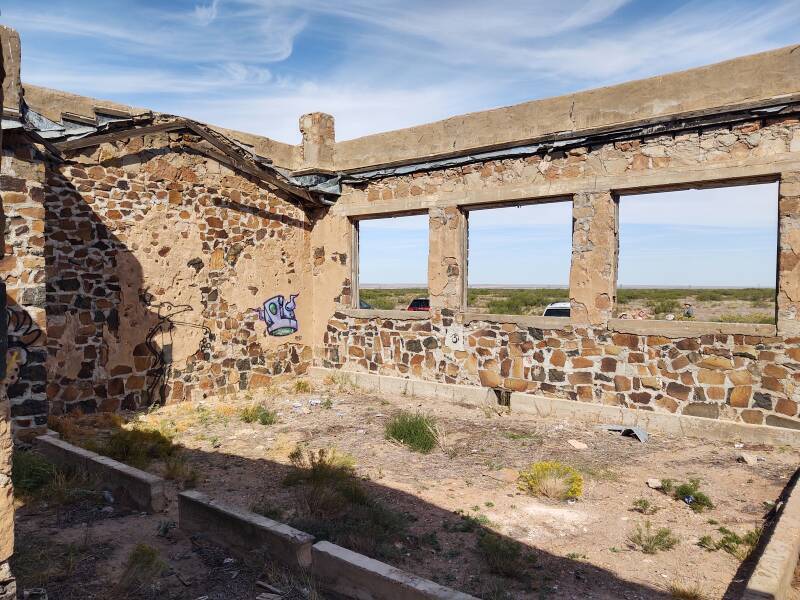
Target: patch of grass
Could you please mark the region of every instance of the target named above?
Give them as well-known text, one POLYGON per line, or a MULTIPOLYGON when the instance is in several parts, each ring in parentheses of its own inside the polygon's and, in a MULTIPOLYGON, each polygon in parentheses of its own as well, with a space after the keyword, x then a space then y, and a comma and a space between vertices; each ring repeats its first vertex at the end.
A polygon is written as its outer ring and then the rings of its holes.
POLYGON ((720 539, 715 540, 709 535, 702 536, 697 545, 709 551, 723 550, 743 562, 752 552, 758 543, 762 530, 758 528, 751 530, 741 536, 723 526, 717 529, 721 535, 720 539))
POLYGON ((107 440, 100 442, 90 449, 116 460, 137 468, 146 469, 153 460, 164 460, 175 452, 178 447, 162 431, 142 428, 116 430, 107 440))
POLYGON ((165 479, 177 481, 182 489, 194 488, 197 484, 198 474, 196 470, 189 465, 184 455, 180 453, 176 453, 171 456, 167 457, 165 461, 164 475, 165 479))
POLYGON ((120 589, 128 593, 139 593, 153 586, 153 584, 167 567, 166 563, 160 557, 158 550, 144 543, 140 543, 133 549, 129 555, 118 585, 120 589))
POLYGON ((326 398, 322 401, 321 406, 324 410, 325 409, 329 410, 333 408, 333 402, 331 398, 326 398))
POLYGON ((528 468, 520 472, 518 481, 520 489, 530 494, 554 499, 563 500, 579 498, 582 494, 583 488, 583 477, 575 468, 556 461, 544 461, 531 464, 528 468))
POLYGON ((312 389, 311 383, 304 379, 299 379, 294 382, 293 387, 294 393, 311 393, 312 389))
POLYGON ((12 453, 12 478, 15 494, 23 496, 32 496, 52 482, 56 474, 56 467, 36 452, 19 450, 12 453))
POLYGON ((519 542, 486 530, 478 537, 476 545, 478 552, 492 573, 506 577, 518 579, 524 575, 526 570, 527 556, 523 551, 523 547, 519 542))
POLYGON ((262 498, 261 500, 252 504, 250 510, 253 512, 273 520, 279 521, 283 517, 284 513, 283 509, 272 504, 267 500, 262 498))
POLYGON ((736 313, 727 313, 719 316, 712 320, 717 322, 734 323, 775 324, 775 318, 774 314, 762 313, 740 314, 736 313))
POLYGON ((583 553, 571 552, 566 555, 566 558, 574 560, 586 560, 588 559, 587 555, 583 553))
POLYGON ((285 485, 299 487, 296 497, 297 517, 291 520, 292 525, 311 534, 368 555, 386 558, 396 553, 395 542, 403 538, 407 524, 407 518, 372 498, 356 476, 352 457, 330 450, 322 449, 315 452, 299 446, 289 455, 294 469, 284 480, 285 485))
POLYGON ((396 308, 405 309, 414 298, 421 297, 428 297, 428 290, 423 288, 383 289, 367 289, 361 288, 359 291, 359 298, 376 309, 391 310, 396 308))
POLYGON ((241 420, 246 423, 252 423, 257 422, 264 426, 273 425, 278 422, 278 416, 276 412, 265 407, 259 404, 253 404, 242 409, 240 413, 241 420))
POLYGON ((652 300, 647 304, 655 314, 677 313, 680 309, 680 306, 676 299, 666 299, 664 300, 652 300))
POLYGON ((99 501, 102 495, 96 488, 97 484, 85 471, 75 470, 64 470, 56 467, 36 452, 18 450, 12 454, 12 480, 15 490, 15 494, 20 497, 44 501, 58 505, 64 505, 85 498, 90 498, 99 501))
POLYGON ((707 600, 708 596, 704 593, 698 584, 686 585, 675 582, 670 584, 669 591, 673 600, 707 600))
POLYGON ((660 509, 648 500, 644 498, 639 498, 633 502, 632 510, 640 513, 646 515, 653 515, 660 509))
POLYGON ((111 553, 112 549, 106 545, 93 542, 89 537, 88 530, 82 541, 66 544, 56 543, 52 538, 35 535, 18 536, 15 541, 14 554, 10 557, 11 569, 17 579, 19 589, 47 587, 50 582, 62 581, 74 575, 79 563, 98 562, 111 553))
POLYGON ((402 410, 385 424, 385 435, 387 439, 393 439, 403 444, 412 450, 422 453, 429 453, 436 447, 438 440, 435 421, 432 417, 418 413, 410 413, 402 410))
POLYGON ((685 502, 695 512, 704 512, 702 511, 713 509, 714 505, 710 498, 707 494, 700 490, 700 480, 696 478, 690 478, 688 482, 677 484, 671 480, 666 479, 662 481, 662 491, 677 500, 685 502))
POLYGON ((628 540, 632 545, 640 549, 643 553, 650 554, 655 554, 660 551, 665 551, 674 547, 679 541, 672 533, 670 529, 663 527, 653 531, 649 521, 645 521, 644 527, 640 524, 637 525, 635 530, 629 535, 628 540))

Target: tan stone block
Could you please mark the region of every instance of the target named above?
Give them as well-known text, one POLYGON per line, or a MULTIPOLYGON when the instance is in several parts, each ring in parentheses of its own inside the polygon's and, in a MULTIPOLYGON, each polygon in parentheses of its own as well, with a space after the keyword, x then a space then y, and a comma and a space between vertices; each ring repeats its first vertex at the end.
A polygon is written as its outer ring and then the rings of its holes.
POLYGON ((618 375, 614 377, 614 383, 616 391, 620 392, 624 392, 632 390, 632 383, 630 378, 626 376, 618 375))
POLYGON ((552 354, 550 358, 550 363, 555 366, 559 367, 563 367, 566 362, 566 356, 563 351, 559 350, 555 350, 552 354))
POLYGON ((493 387, 491 388, 501 387, 501 379, 499 375, 496 371, 481 369, 478 373, 481 385, 485 387, 493 387))
POLYGON ((643 386, 652 389, 657 389, 655 390, 661 389, 661 383, 658 377, 653 377, 649 376, 647 377, 642 377, 640 381, 643 386))
POLYGON ((729 400, 730 405, 737 408, 745 408, 749 406, 751 396, 752 396, 752 386, 736 386, 730 391, 729 400))
POLYGON ((515 378, 508 378, 504 380, 504 387, 513 391, 522 392, 526 391, 528 386, 528 382, 523 379, 515 378))
POLYGON ((704 358, 698 363, 700 367, 708 369, 732 369, 734 366, 732 360, 721 356, 713 355, 704 358))
POLYGON ((780 379, 787 377, 788 372, 786 369, 778 365, 770 363, 766 365, 763 370, 763 374, 780 379))
POLYGON ((749 371, 745 370, 738 370, 736 371, 731 371, 727 373, 729 380, 735 385, 747 385, 752 384, 753 380, 752 376, 749 371))
POLYGON ((725 388, 718 386, 712 386, 705 389, 707 399, 712 400, 724 400, 725 396, 725 388))
POLYGON ((744 422, 751 424, 763 424, 763 414, 760 410, 752 409, 746 409, 741 412, 741 417, 744 422))
POLYGON ((700 384, 721 385, 725 383, 725 374, 719 371, 707 369, 700 369, 698 373, 698 380, 700 384))

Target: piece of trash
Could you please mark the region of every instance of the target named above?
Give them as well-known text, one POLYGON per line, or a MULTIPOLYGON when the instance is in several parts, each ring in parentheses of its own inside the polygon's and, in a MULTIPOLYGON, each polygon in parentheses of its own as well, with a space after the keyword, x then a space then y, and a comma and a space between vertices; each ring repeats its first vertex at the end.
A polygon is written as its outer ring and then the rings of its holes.
POLYGON ((740 449, 744 447, 744 444, 740 442, 738 442, 734 444, 734 448, 739 449, 740 449))
POLYGON ((114 496, 109 491, 105 490, 102 492, 104 500, 108 504, 113 504, 114 502, 114 496))
POLYGON ((695 500, 694 496, 690 495, 686 496, 682 499, 687 505, 691 505, 695 500))
POLYGON ((105 506, 107 507, 104 507, 99 511, 105 514, 111 514, 114 512, 114 508, 110 506, 105 506))
POLYGON ((23 591, 23 598, 26 600, 48 600, 47 592, 45 588, 31 588, 23 591))
POLYGON ((570 498, 568 499, 567 500, 567 504, 571 505, 576 503, 576 499, 574 498, 570 498))
POLYGON ((313 406, 317 406, 322 404, 322 400, 317 398, 315 398, 309 400, 309 405, 313 406))
POLYGON ((296 402, 292 404, 292 406, 293 408, 298 409, 302 408, 302 404, 298 402, 296 402))
POLYGON ((649 488, 654 489, 661 489, 662 487, 662 483, 660 479, 651 478, 646 480, 646 484, 649 488))
POLYGON ((570 439, 566 441, 570 446, 577 450, 584 450, 588 449, 588 445, 583 442, 577 440, 571 439, 570 439))
POLYGON ((599 425, 599 429, 612 432, 619 432, 624 437, 635 437, 642 443, 646 442, 649 436, 647 432, 642 428, 633 426, 611 425, 604 425, 599 425))
POLYGON ((748 453, 742 452, 737 455, 737 461, 744 463, 750 466, 756 466, 759 458, 754 455, 748 453))
POLYGON ((232 564, 236 562, 235 559, 231 558, 225 558, 223 562, 224 565, 232 564))

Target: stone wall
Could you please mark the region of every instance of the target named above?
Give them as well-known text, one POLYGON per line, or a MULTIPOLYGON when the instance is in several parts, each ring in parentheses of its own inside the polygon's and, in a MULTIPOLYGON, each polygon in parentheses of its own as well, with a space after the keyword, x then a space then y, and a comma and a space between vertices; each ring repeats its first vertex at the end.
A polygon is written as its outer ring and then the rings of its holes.
MULTIPOLYGON (((16 596, 16 585, 10 569, 9 560, 13 553, 14 545, 14 505, 11 472, 12 436, 11 432, 9 404, 4 383, 6 378, 7 321, 5 317, 6 303, 6 292, 4 282, 0 287, 0 377, 4 381, 0 387, 0 600, 13 600, 16 596)), ((7 86, 5 67, 6 63, 5 54, 0 48, 0 108, 4 106, 7 86)), ((0 197, 0 260, 5 256, 5 215, 4 204, 0 197)), ((3 143, 3 131, 0 127, 0 150, 3 143)), ((0 32, 0 36, 6 36, 10 33, 6 30, 0 32)))
POLYGON ((65 163, 48 162, 43 198, 45 242, 41 260, 46 269, 46 392, 49 403, 28 401, 15 417, 18 427, 44 424, 48 413, 110 411, 237 391, 268 384, 274 375, 304 372, 311 359, 306 341, 312 320, 308 256, 309 216, 269 185, 238 173, 203 154, 199 137, 171 132, 95 146, 69 156, 65 163), (267 299, 281 294, 286 302, 296 293, 298 330, 284 337, 269 336, 257 310, 267 299))
MULTIPOLYGON (((346 285, 332 292, 345 301, 333 303, 335 311, 315 350, 322 366, 535 393, 573 400, 763 424, 800 428, 800 345, 798 304, 800 205, 797 172, 800 167, 800 121, 795 114, 681 132, 539 153, 525 157, 495 160, 383 178, 344 187, 343 196, 325 219, 330 230, 353 218, 396 214, 401 210, 426 210, 430 215, 429 285, 432 309, 428 319, 395 311, 386 313, 356 310, 347 302, 346 285), (641 323, 633 331, 611 318, 615 303, 618 242, 616 190, 634 191, 662 187, 673 188, 725 179, 726 175, 738 183, 779 179, 778 326, 692 324, 684 330, 656 322, 641 323), (484 207, 492 202, 550 200, 559 197, 573 201, 573 249, 570 279, 571 319, 519 318, 472 314, 465 305, 463 285, 468 264, 464 251, 464 212, 472 206, 484 207), (445 330, 458 332, 464 346, 446 347, 445 330)), ((351 261, 335 268, 341 281, 354 269, 351 261)), ((346 251, 352 240, 349 235, 328 250, 346 251)))
POLYGON ((0 263, 0 267, 7 291, 8 344, 6 377, 2 384, 10 400, 12 424, 15 430, 41 430, 47 422, 46 377, 45 247, 45 210, 44 203, 45 157, 26 135, 13 132, 5 133, 3 152, 3 167, 0 176, 0 190, 6 218, 5 254, 0 263))

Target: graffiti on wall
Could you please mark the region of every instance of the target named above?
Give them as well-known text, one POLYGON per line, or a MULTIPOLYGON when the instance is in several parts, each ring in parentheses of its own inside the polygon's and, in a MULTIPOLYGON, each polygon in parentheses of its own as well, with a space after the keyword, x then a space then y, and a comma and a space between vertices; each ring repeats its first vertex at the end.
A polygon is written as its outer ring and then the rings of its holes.
POLYGON ((210 349, 210 338, 211 330, 206 326, 175 319, 176 316, 194 310, 190 305, 177 305, 167 301, 163 302, 156 302, 152 294, 144 290, 140 294, 140 299, 147 307, 155 309, 158 320, 148 333, 144 342, 155 360, 150 370, 152 377, 147 389, 150 403, 164 404, 166 400, 166 385, 168 370, 172 362, 172 341, 175 330, 179 326, 202 329, 205 334, 200 344, 200 351, 207 360, 210 349))
POLYGON ((259 319, 265 322, 267 328, 266 333, 271 336, 279 337, 288 335, 298 332, 299 326, 295 313, 296 305, 296 299, 300 294, 290 294, 288 302, 283 295, 277 295, 270 298, 265 301, 262 306, 253 310, 257 312, 259 319))
POLYGON ((29 348, 38 342, 42 336, 42 331, 33 321, 29 314, 25 311, 17 308, 7 307, 6 312, 8 331, 8 345, 6 353, 6 370, 2 383, 6 387, 17 382, 21 369, 27 363, 29 348))

